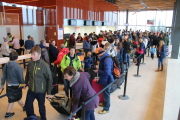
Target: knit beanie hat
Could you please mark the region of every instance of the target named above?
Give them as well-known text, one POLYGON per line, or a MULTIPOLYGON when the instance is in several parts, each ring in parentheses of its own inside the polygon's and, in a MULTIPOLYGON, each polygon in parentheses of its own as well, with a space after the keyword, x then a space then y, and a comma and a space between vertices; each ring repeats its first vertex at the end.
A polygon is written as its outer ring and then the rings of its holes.
POLYGON ((105 52, 103 48, 100 47, 96 49, 95 54, 98 55, 103 53, 104 52, 105 52))

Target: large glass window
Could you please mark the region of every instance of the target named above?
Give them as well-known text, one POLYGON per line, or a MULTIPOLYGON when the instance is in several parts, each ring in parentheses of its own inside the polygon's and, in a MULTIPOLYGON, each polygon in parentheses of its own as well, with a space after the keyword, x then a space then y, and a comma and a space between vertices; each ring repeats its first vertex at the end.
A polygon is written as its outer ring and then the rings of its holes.
POLYGON ((170 26, 168 27, 172 26, 173 13, 173 10, 168 10, 167 13, 166 20, 165 18, 166 22, 166 26, 170 26))
POLYGON ((147 11, 146 15, 147 13, 146 21, 146 25, 149 26, 155 26, 156 16, 156 11, 147 11), (148 20, 153 21, 153 24, 148 24, 147 22, 148 20))
POLYGON ((146 11, 142 11, 140 12, 134 13, 137 14, 137 25, 146 25, 146 17, 147 13, 146 15, 147 12, 146 11))
POLYGON ((166 21, 166 11, 157 11, 156 20, 156 26, 165 26, 166 24, 165 19, 166 21))
POLYGON ((136 25, 137 23, 136 19, 137 21, 137 14, 134 12, 129 12, 128 15, 128 21, 129 25, 136 25))

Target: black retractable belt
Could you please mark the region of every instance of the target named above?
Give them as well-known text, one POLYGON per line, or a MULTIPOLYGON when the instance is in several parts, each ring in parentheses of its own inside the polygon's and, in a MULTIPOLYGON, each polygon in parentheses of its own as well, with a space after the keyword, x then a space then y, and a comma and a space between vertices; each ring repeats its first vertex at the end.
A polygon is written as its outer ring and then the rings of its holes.
POLYGON ((4 88, 3 87, 0 93, 1 96, 2 91, 3 93, 4 88))

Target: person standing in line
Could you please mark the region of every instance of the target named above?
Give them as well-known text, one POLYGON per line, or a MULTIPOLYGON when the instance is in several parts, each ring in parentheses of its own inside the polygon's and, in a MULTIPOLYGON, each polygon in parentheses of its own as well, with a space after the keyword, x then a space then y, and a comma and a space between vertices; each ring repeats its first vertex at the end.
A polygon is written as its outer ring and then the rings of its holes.
POLYGON ((31 37, 32 36, 28 35, 28 40, 25 41, 25 54, 29 54, 32 47, 34 47, 34 43, 31 39, 31 37))
POLYGON ((92 40, 93 39, 89 37, 84 41, 83 46, 83 48, 85 53, 85 57, 87 57, 87 53, 91 51, 91 47, 90 43, 92 40))
POLYGON ((31 49, 31 53, 32 61, 31 59, 28 63, 27 70, 25 78, 25 84, 27 84, 29 89, 27 93, 26 99, 25 106, 27 117, 34 115, 33 103, 35 99, 38 101, 39 111, 41 118, 41 120, 46 120, 46 114, 45 105, 45 100, 46 92, 49 100, 51 97, 52 83, 53 81, 51 71, 49 66, 46 62, 41 59, 41 48, 38 46, 36 46, 31 49))
POLYGON ((20 47, 19 42, 20 44, 18 37, 17 39, 16 35, 13 36, 13 41, 11 42, 9 42, 9 44, 13 44, 13 49, 17 51, 16 52, 19 54, 17 55, 21 55, 20 52, 20 47))
POLYGON ((57 58, 59 51, 56 47, 55 45, 56 43, 54 39, 51 39, 50 43, 51 43, 49 46, 49 57, 51 58, 50 61, 52 64, 56 59, 57 61, 57 58))
MULTIPOLYGON (((14 51, 10 53, 10 60, 3 68, 3 76, 2 76, 0 89, 4 88, 5 80, 7 83, 7 95, 10 91, 11 92, 18 89, 20 84, 23 84, 24 90, 25 88, 23 72, 21 67, 16 61, 18 58, 18 53, 14 51)), ((22 97, 22 90, 15 92, 14 95, 9 95, 8 98, 8 102, 9 102, 6 113, 5 118, 13 117, 12 116, 16 113, 12 112, 11 114, 11 110, 14 104, 14 102, 18 102, 18 103, 23 109, 24 112, 25 110, 25 108, 23 103, 21 99, 22 97), (14 96, 15 95, 17 96, 14 96)))
POLYGON ((161 71, 163 71, 163 63, 164 59, 166 56, 166 46, 163 40, 161 40, 159 44, 158 53, 157 51, 158 57, 158 70, 157 68, 156 72, 161 71), (160 67, 160 63, 161 65, 161 70, 160 67))
POLYGON ((74 33, 70 35, 68 43, 69 46, 74 46, 76 41, 75 38, 75 33, 74 33))
POLYGON ((104 114, 109 113, 110 103, 110 92, 111 86, 107 87, 107 86, 108 85, 112 82, 114 82, 114 79, 112 74, 113 70, 113 63, 112 59, 108 53, 104 51, 104 49, 100 47, 101 48, 96 49, 96 53, 100 61, 99 67, 99 71, 98 69, 94 72, 97 73, 98 73, 100 78, 99 80, 99 84, 103 86, 103 88, 108 87, 106 89, 104 92, 103 90, 104 102, 103 104, 98 104, 101 106, 103 106, 103 110, 99 111, 99 114, 104 114))
POLYGON ((49 54, 47 49, 45 45, 46 45, 46 44, 45 40, 41 40, 39 46, 41 49, 41 56, 42 60, 44 60, 49 66, 50 64, 49 54))
MULTIPOLYGON (((62 73, 66 67, 67 68, 69 66, 73 66, 76 70, 77 72, 78 70, 85 71, 82 69, 81 62, 79 56, 78 57, 75 53, 75 49, 72 45, 69 49, 69 53, 65 55, 64 56, 60 64, 62 73)), ((69 97, 69 81, 66 79, 64 79, 64 87, 66 96, 69 97)))
MULTIPOLYGON (((72 89, 73 94, 72 107, 72 113, 77 109, 79 104, 81 104, 81 102, 85 102, 87 101, 95 95, 96 93, 90 84, 89 80, 90 78, 90 74, 86 72, 77 72, 75 68, 73 66, 69 66, 63 71, 64 75, 65 79, 66 79, 70 82, 70 86, 72 89)), ((95 120, 94 109, 98 107, 99 102, 99 98, 98 96, 91 100, 85 107, 85 120, 95 120)))

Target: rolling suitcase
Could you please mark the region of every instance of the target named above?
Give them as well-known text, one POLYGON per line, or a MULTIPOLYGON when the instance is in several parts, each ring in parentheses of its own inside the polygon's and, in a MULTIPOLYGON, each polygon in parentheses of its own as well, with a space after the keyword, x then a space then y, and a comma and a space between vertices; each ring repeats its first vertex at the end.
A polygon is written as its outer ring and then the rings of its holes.
POLYGON ((55 97, 57 96, 54 97, 50 100, 49 100, 52 107, 58 112, 62 114, 65 114, 69 116, 71 114, 72 102, 70 98, 69 100, 69 98, 65 96, 66 97, 55 97))
MULTIPOLYGON (((92 82, 92 86, 96 93, 99 93, 103 88, 98 82, 97 84, 97 80, 100 78, 96 77, 92 82)), ((104 102, 103 92, 97 96, 99 96, 99 102, 102 103, 104 102)))

